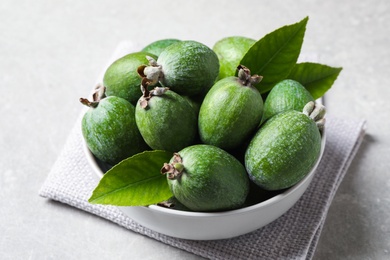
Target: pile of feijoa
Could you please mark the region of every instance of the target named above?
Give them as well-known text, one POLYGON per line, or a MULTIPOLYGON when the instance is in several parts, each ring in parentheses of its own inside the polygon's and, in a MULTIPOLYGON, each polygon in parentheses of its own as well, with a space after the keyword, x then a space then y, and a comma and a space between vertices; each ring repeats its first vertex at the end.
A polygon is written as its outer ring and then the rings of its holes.
MULTIPOLYGON (((323 106, 317 103, 306 87, 296 80, 287 78, 277 82, 267 93, 261 93, 257 86, 266 75, 251 75, 251 68, 239 63, 256 41, 245 37, 232 36, 218 41, 212 49, 197 41, 171 39, 159 40, 134 53, 130 53, 118 59, 107 68, 102 83, 97 88, 92 100, 80 99, 82 103, 90 107, 82 119, 82 133, 89 149, 97 159, 112 166, 123 164, 127 159, 149 151, 163 151, 169 154, 169 159, 154 170, 164 178, 172 197, 169 201, 175 201, 188 210, 197 211, 219 211, 239 208, 247 205, 249 194, 256 197, 255 193, 280 191, 295 185, 311 171, 320 156, 322 129, 325 123, 323 106)), ((131 205, 112 202, 107 202, 101 204, 131 205)), ((155 198, 158 203, 169 198, 155 198)), ((133 171, 142 171, 142 167, 134 167, 133 171)), ((127 174, 133 174, 130 165, 127 174)))

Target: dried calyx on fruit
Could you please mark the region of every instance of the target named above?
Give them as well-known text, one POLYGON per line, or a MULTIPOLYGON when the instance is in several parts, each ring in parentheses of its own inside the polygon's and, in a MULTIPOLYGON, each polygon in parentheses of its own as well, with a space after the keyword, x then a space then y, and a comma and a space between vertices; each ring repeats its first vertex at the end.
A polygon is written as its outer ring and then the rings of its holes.
POLYGON ((89 99, 84 98, 80 98, 79 100, 82 104, 87 106, 90 107, 97 107, 97 106, 102 99, 106 97, 105 93, 106 89, 103 85, 99 84, 95 87, 95 91, 92 96, 92 101, 87 100, 89 99))
POLYGON ((141 108, 147 109, 146 108, 148 107, 148 103, 150 99, 154 96, 160 96, 166 93, 169 89, 168 87, 156 87, 153 89, 149 91, 148 89, 148 85, 149 85, 146 81, 142 81, 141 85, 141 89, 142 93, 143 94, 139 100, 141 108))
POLYGON ((177 153, 174 153, 173 159, 172 163, 164 163, 164 165, 161 169, 161 173, 163 174, 167 174, 167 178, 170 179, 175 179, 179 178, 184 170, 184 165, 182 164, 182 160, 181 156, 177 153))
POLYGON ((149 62, 149 66, 145 65, 140 66, 137 70, 138 74, 142 77, 142 81, 141 85, 146 86, 155 86, 162 78, 163 77, 162 66, 157 64, 157 61, 153 58, 149 56, 145 56, 149 62))
POLYGON ((251 87, 257 84, 261 81, 263 77, 259 75, 251 75, 251 73, 249 69, 243 65, 239 65, 237 68, 238 72, 238 77, 241 82, 243 86, 251 87))
POLYGON ((303 114, 304 114, 310 117, 316 124, 319 129, 322 130, 324 127, 326 119, 325 120, 326 109, 324 105, 311 101, 306 104, 303 109, 303 114))

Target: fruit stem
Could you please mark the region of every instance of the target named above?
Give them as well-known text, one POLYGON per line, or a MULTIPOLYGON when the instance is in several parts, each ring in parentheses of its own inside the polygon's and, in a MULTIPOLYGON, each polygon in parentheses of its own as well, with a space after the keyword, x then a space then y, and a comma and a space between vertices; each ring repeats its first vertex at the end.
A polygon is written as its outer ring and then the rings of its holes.
POLYGON ((175 163, 174 166, 174 168, 180 172, 182 172, 184 169, 184 165, 181 163, 175 163))
POLYGON ((238 77, 241 82, 242 82, 243 86, 251 87, 256 84, 257 84, 261 81, 263 77, 256 74, 256 75, 251 76, 251 73, 249 69, 243 65, 239 65, 237 68, 238 72, 238 77))
POLYGON ((157 205, 163 207, 167 208, 171 208, 174 207, 174 203, 167 201, 163 201, 158 203, 157 204, 157 205))
POLYGON ((92 102, 85 98, 80 98, 79 100, 82 104, 87 106, 90 107, 94 108, 97 107, 98 103, 99 102, 96 102, 92 101, 92 102))
POLYGON ((326 107, 321 104, 315 103, 314 101, 310 101, 304 106, 303 110, 303 114, 304 114, 310 118, 315 122, 317 126, 320 130, 323 129, 323 128, 325 124, 325 119, 324 117, 326 113, 326 107))
POLYGON ((149 56, 146 56, 149 62, 149 66, 144 66, 146 65, 139 66, 137 70, 138 74, 142 77, 142 82, 144 82, 144 84, 153 86, 157 84, 163 76, 162 67, 162 66, 157 64, 156 60, 149 56))
POLYGON ((161 96, 166 93, 169 89, 168 87, 155 87, 151 92, 150 90, 150 94, 151 98, 153 96, 161 96))
POLYGON ((105 92, 106 88, 101 84, 99 84, 95 87, 95 91, 92 96, 93 100, 94 101, 89 101, 88 99, 84 98, 80 98, 79 100, 82 104, 93 108, 97 107, 99 103, 102 99, 106 97, 105 92))
POLYGON ((148 85, 143 83, 145 82, 143 81, 142 80, 141 86, 141 90, 143 94, 140 100, 140 106, 145 109, 147 108, 149 100, 154 96, 161 96, 170 89, 166 87, 155 87, 153 90, 149 91, 148 89, 148 85))
POLYGON ((177 153, 174 153, 173 162, 168 164, 169 163, 164 163, 164 166, 162 167, 160 172, 163 174, 168 174, 168 179, 175 179, 179 178, 182 174, 184 170, 184 165, 182 164, 182 160, 181 156, 177 153))

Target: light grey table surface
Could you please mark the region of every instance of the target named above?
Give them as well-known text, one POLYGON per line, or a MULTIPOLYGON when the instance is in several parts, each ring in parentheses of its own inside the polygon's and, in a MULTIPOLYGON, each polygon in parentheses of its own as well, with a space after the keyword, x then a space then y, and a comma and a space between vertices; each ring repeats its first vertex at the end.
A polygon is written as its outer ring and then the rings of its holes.
POLYGON ((390 73, 390 4, 388 0, 337 1, 281 0, 265 1, 165 1, 128 1, 122 0, 98 1, 1 0, 0 5, 0 136, 0 259, 199 259, 199 257, 134 233, 100 218, 70 207, 38 197, 38 192, 60 152, 81 108, 78 98, 88 94, 119 41, 131 40, 143 45, 162 38, 194 39, 211 46, 224 36, 241 35, 258 39, 283 25, 297 22, 306 16, 310 16, 302 52, 320 54, 320 61, 331 66, 341 66, 345 69, 326 96, 328 113, 339 117, 364 118, 368 120, 367 135, 332 203, 314 259, 390 259, 390 169, 390 125, 389 121, 390 73))

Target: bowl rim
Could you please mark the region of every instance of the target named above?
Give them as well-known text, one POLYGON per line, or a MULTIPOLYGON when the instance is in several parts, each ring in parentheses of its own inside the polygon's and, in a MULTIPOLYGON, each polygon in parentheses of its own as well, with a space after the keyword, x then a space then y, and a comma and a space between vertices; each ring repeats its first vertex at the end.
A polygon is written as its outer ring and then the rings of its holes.
MULTIPOLYGON (((138 206, 150 211, 155 212, 171 215, 181 216, 188 217, 201 217, 205 218, 226 216, 231 215, 236 215, 245 214, 250 212, 255 211, 260 208, 268 207, 283 200, 288 197, 293 193, 299 190, 301 186, 305 184, 308 180, 312 178, 315 173, 322 158, 324 153, 326 141, 326 125, 321 132, 321 145, 320 154, 316 162, 309 173, 301 180, 296 184, 287 189, 281 193, 274 196, 261 202, 248 206, 236 209, 217 212, 203 212, 187 211, 170 208, 166 208, 161 206, 156 205, 142 206, 138 206)), ((96 158, 89 149, 84 139, 82 138, 83 142, 83 146, 84 152, 90 165, 95 173, 99 178, 102 178, 103 173, 97 162, 96 158)), ((116 206, 120 208, 127 207, 133 207, 131 206, 116 206)))

